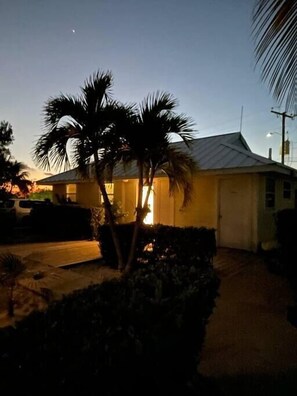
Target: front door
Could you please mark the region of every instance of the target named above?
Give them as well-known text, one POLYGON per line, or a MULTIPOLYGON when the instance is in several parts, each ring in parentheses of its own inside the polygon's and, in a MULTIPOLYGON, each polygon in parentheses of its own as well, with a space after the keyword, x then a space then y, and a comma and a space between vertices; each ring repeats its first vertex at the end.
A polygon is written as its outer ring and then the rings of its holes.
POLYGON ((226 247, 250 250, 251 248, 252 212, 250 183, 246 180, 236 176, 233 178, 219 180, 219 208, 218 231, 218 244, 222 247, 226 247))

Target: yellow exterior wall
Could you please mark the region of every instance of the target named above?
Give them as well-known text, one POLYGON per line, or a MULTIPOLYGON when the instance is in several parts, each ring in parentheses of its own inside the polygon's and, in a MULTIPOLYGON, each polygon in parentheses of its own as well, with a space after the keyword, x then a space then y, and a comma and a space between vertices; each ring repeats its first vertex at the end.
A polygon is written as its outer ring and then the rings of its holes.
POLYGON ((174 197, 169 195, 169 183, 167 178, 160 178, 155 180, 154 185, 154 223, 157 224, 174 225, 174 197))
POLYGON ((127 180, 121 180, 116 182, 115 199, 117 201, 121 204, 123 212, 126 214, 124 220, 126 222, 131 222, 135 220, 136 197, 137 191, 137 181, 133 179, 127 180))
MULTIPOLYGON (((252 173, 250 174, 203 175, 197 174, 194 178, 194 188, 192 200, 186 208, 181 208, 182 202, 182 193, 176 193, 173 197, 169 196, 168 178, 156 178, 154 184, 154 223, 179 226, 191 226, 215 228, 217 232, 217 240, 220 244, 221 221, 220 212, 221 195, 220 188, 223 180, 233 180, 229 184, 231 189, 237 190, 237 197, 241 196, 242 202, 242 207, 235 209, 230 202, 228 213, 236 213, 241 219, 239 226, 231 226, 228 232, 232 237, 233 230, 244 235, 241 248, 256 251, 261 242, 275 239, 276 230, 274 216, 277 210, 295 207, 295 191, 297 187, 297 183, 285 177, 275 176, 276 182, 275 208, 265 208, 265 184, 267 175, 252 173), (287 199, 283 197, 283 181, 290 181, 292 185, 291 198, 287 199)), ((120 204, 122 211, 127 214, 122 221, 127 222, 135 221, 135 211, 137 195, 137 179, 114 180, 114 201, 120 204)), ((77 184, 77 202, 86 207, 96 206, 100 203, 98 185, 94 182, 77 184)), ((66 184, 53 185, 53 202, 56 202, 56 194, 66 197, 66 184)))
POLYGON ((194 189, 192 199, 188 206, 182 209, 182 204, 183 196, 181 192, 175 195, 174 204, 174 225, 179 226, 203 226, 215 228, 217 227, 217 176, 200 176, 196 175, 194 178, 194 189))
POLYGON ((86 207, 98 207, 100 204, 100 199, 99 188, 96 182, 94 181, 95 182, 90 182, 78 183, 77 185, 76 196, 77 201, 81 206, 86 207))
POLYGON ((61 199, 62 197, 66 198, 66 184, 56 184, 58 185, 53 185, 53 191, 52 195, 53 199, 53 203, 58 203, 57 196, 58 195, 61 199))

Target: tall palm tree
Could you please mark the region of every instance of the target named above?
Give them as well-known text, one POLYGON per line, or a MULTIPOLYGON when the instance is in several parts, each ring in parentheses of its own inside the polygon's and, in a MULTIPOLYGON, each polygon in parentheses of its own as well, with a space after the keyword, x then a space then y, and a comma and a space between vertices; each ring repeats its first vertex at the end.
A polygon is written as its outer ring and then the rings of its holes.
POLYGON ((257 0, 253 15, 253 33, 255 40, 255 51, 257 64, 260 63, 262 79, 268 82, 269 89, 280 104, 284 103, 287 111, 292 111, 295 115, 297 112, 297 0, 257 0))
POLYGON ((11 159, 11 157, 7 157, 0 155, 0 170, 1 168, 0 177, 0 188, 5 197, 11 195, 12 191, 14 187, 18 187, 19 191, 23 194, 28 194, 32 185, 32 181, 28 179, 29 175, 26 165, 22 163, 15 160, 11 159))
POLYGON ((14 141, 13 134, 12 125, 5 121, 1 121, 0 124, 0 155, 10 155, 10 152, 8 148, 6 147, 8 146, 14 141))
POLYGON ((6 184, 10 186, 10 194, 12 191, 13 187, 18 187, 21 193, 26 194, 28 194, 32 185, 32 181, 28 180, 29 174, 27 170, 27 166, 24 164, 20 162, 11 160, 8 163, 6 174, 6 184))
POLYGON ((136 218, 129 257, 126 267, 127 271, 131 270, 136 250, 136 244, 140 226, 143 222, 148 212, 148 199, 153 186, 153 182, 155 177, 158 173, 162 173, 168 176, 169 182, 169 186, 171 194, 177 188, 183 191, 184 195, 184 205, 188 203, 190 199, 192 190, 192 175, 196 166, 190 155, 178 150, 171 145, 171 138, 174 134, 182 138, 186 145, 189 145, 193 132, 192 128, 193 124, 192 120, 184 115, 178 115, 173 112, 178 104, 176 99, 171 94, 157 92, 156 94, 150 95, 137 107, 133 108, 134 111, 130 119, 130 125, 126 125, 122 128, 121 135, 124 139, 121 153, 123 162, 127 162, 136 161, 138 169, 138 196, 136 210, 136 218), (143 200, 143 186, 148 186, 147 193, 143 200))
POLYGON ((33 152, 33 157, 36 163, 42 167, 48 169, 52 166, 66 169, 71 166, 78 167, 82 174, 87 176, 89 162, 94 161, 95 176, 103 197, 105 209, 120 266, 123 267, 122 255, 115 228, 115 221, 105 185, 105 172, 106 164, 104 156, 111 144, 109 136, 109 132, 115 121, 118 113, 124 113, 124 108, 111 98, 111 91, 113 80, 111 72, 103 72, 99 71, 86 80, 79 96, 66 95, 62 94, 54 98, 50 98, 44 109, 44 118, 47 131, 38 139, 33 152))

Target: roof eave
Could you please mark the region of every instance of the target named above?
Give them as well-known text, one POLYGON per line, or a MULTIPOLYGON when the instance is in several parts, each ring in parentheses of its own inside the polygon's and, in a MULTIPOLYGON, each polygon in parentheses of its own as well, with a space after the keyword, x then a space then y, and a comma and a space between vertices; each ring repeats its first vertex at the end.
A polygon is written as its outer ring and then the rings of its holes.
POLYGON ((218 175, 219 174, 232 174, 255 173, 267 173, 272 172, 277 173, 288 176, 297 178, 297 170, 287 167, 279 165, 275 163, 270 164, 256 166, 244 167, 231 168, 217 169, 210 169, 206 170, 202 169, 198 171, 201 175, 206 174, 204 175, 214 174, 218 175))

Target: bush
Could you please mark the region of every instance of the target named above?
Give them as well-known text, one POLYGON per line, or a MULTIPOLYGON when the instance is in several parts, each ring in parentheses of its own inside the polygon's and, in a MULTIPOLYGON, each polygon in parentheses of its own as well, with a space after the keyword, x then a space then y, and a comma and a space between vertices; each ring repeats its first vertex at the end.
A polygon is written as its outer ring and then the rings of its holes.
POLYGON ((139 269, 129 276, 120 280, 97 285, 75 293, 54 304, 44 313, 35 313, 13 328, 4 329, 0 334, 0 352, 1 388, 3 392, 18 393, 24 395, 54 394, 92 395, 117 396, 126 394, 133 395, 192 395, 191 381, 195 376, 200 353, 205 334, 205 326, 214 306, 214 301, 217 294, 218 280, 211 267, 178 262, 173 260, 159 262, 139 269))
MULTIPOLYGON (((169 226, 159 225, 148 226, 144 225, 140 228, 137 249, 137 257, 139 262, 153 261, 162 259, 175 258, 181 261, 186 260, 186 261, 199 260, 202 262, 211 262, 216 252, 216 248, 215 229, 188 227, 182 228, 169 226), (148 246, 154 249, 147 249, 148 246)), ((99 227, 98 231, 101 253, 106 263, 111 266, 116 266, 117 260, 109 226, 105 225, 99 227)), ((116 229, 121 245, 124 261, 128 258, 134 226, 134 223, 116 225, 116 229)))
POLYGON ((280 251, 280 260, 285 273, 290 276, 297 277, 297 266, 294 258, 297 254, 297 237, 296 233, 297 225, 297 209, 285 209, 276 213, 277 239, 281 246, 280 251))
POLYGON ((34 231, 47 235, 51 237, 53 236, 58 239, 69 239, 90 238, 92 237, 91 216, 91 210, 74 205, 48 205, 39 205, 33 208, 30 215, 32 227, 34 231))
POLYGON ((16 222, 15 214, 11 212, 1 211, 1 208, 0 211, 0 242, 5 242, 13 233, 16 222))

